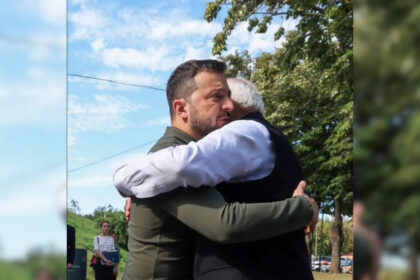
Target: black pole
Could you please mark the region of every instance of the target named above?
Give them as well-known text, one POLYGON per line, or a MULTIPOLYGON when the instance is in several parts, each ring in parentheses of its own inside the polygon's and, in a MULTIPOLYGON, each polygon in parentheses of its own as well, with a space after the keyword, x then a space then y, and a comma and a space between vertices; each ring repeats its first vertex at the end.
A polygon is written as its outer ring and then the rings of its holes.
POLYGON ((323 242, 323 227, 324 213, 322 212, 321 224, 320 241, 319 258, 319 270, 321 273, 321 261, 323 245, 322 240, 323 242))

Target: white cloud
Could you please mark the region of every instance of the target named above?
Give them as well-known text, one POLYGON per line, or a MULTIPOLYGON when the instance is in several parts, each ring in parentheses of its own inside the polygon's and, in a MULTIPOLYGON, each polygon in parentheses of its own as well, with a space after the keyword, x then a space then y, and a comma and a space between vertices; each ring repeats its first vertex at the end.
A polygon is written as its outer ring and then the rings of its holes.
POLYGON ((75 134, 84 131, 93 131, 116 132, 130 125, 125 116, 127 114, 138 111, 146 107, 145 105, 139 104, 134 104, 127 99, 121 96, 99 95, 95 95, 93 102, 88 102, 82 103, 77 95, 69 95, 68 100, 68 113, 69 117, 68 121, 69 145, 73 145, 75 142, 75 134))
POLYGON ((222 26, 216 22, 209 23, 204 20, 191 19, 183 10, 174 9, 162 16, 162 10, 154 8, 144 9, 129 9, 125 8, 118 12, 115 20, 113 24, 114 31, 120 31, 117 33, 113 31, 111 36, 115 35, 119 37, 129 38, 144 39, 155 41, 168 41, 169 39, 183 37, 192 37, 196 38, 209 37, 213 36, 222 29, 222 26))
MULTIPOLYGON (((126 72, 104 73, 98 73, 96 76, 99 78, 116 81, 129 84, 138 85, 144 85, 149 86, 162 87, 163 81, 156 75, 145 74, 143 71, 126 72)), ((87 83, 94 84, 96 89, 101 90, 113 90, 113 89, 121 91, 137 91, 138 87, 131 86, 127 85, 123 85, 104 81, 89 79, 71 76, 68 80, 70 84, 71 83, 87 83)))
MULTIPOLYGON (((84 1, 75 0, 71 3, 80 7, 78 11, 69 14, 70 28, 70 43, 80 40, 84 41, 91 46, 92 50, 91 58, 96 61, 101 61, 103 65, 113 68, 125 68, 142 69, 156 71, 166 71, 171 70, 184 60, 192 58, 202 58, 209 57, 211 47, 206 44, 201 47, 196 46, 198 42, 210 42, 217 32, 222 31, 222 25, 217 22, 209 23, 203 20, 189 18, 184 11, 175 9, 165 14, 161 10, 154 8, 123 8, 119 10, 111 9, 105 9, 95 2, 89 4, 84 1)), ((274 34, 281 25, 288 31, 294 28, 299 20, 293 19, 280 22, 273 22, 268 28, 267 32, 263 34, 249 33, 247 29, 248 22, 240 23, 229 38, 228 45, 229 49, 225 54, 237 49, 248 49, 253 56, 263 51, 272 51, 283 43, 284 38, 274 42, 274 34)))
POLYGON ((0 215, 18 215, 33 214, 33 211, 41 212, 45 212, 51 209, 51 201, 52 199, 44 195, 39 195, 35 196, 31 195, 30 196, 26 195, 27 196, 17 196, 13 198, 10 198, 0 204, 0 215))
POLYGON ((30 2, 33 2, 40 7, 40 13, 46 22, 61 25, 65 25, 66 23, 66 16, 67 12, 66 1, 64 0, 57 0, 53 1, 47 0, 33 0, 30 2))
POLYGON ((89 170, 89 172, 81 173, 70 173, 68 180, 68 188, 108 188, 113 185, 113 175, 116 169, 128 162, 131 162, 145 155, 145 153, 131 153, 131 154, 112 159, 113 160, 108 161, 103 164, 89 170))
POLYGON ((251 34, 247 29, 248 23, 246 22, 242 22, 237 26, 231 34, 228 40, 228 43, 231 43, 240 45, 249 43, 249 42, 251 38, 251 34))
MULTIPOLYGON (((98 34, 97 30, 98 31, 104 28, 109 22, 108 18, 101 13, 100 10, 87 8, 85 5, 82 5, 80 11, 69 15, 69 20, 74 28, 73 32, 70 36, 69 41, 78 40, 86 40, 91 41, 91 40, 95 41, 97 36, 95 33, 98 34)), ((104 33, 102 30, 101 34, 104 33)))
POLYGON ((80 187, 84 188, 95 187, 107 187, 112 184, 112 172, 107 172, 105 177, 104 175, 106 174, 96 175, 89 175, 69 180, 69 187, 80 187))
POLYGON ((97 39, 91 43, 91 46, 94 52, 96 53, 103 49, 105 47, 104 40, 103 38, 99 38, 97 39))
MULTIPOLYGON (((228 46, 233 49, 246 49, 254 56, 257 52, 266 51, 270 51, 274 50, 277 45, 274 39, 274 34, 280 26, 274 23, 270 25, 265 33, 261 34, 253 32, 248 32, 247 28, 248 24, 247 22, 242 22, 244 23, 239 24, 237 28, 233 31, 231 36, 228 40, 228 46)), ((228 51, 229 54, 232 51, 228 51)))
POLYGON ((46 69, 34 66, 29 66, 26 70, 27 75, 29 79, 33 81, 38 80, 46 80, 50 78, 51 72, 46 69))
MULTIPOLYGON (((161 83, 160 79, 155 76, 147 75, 144 74, 139 72, 135 74, 133 73, 128 74, 128 73, 117 72, 109 76, 110 79, 114 79, 122 82, 134 84, 156 85, 162 84, 161 83)), ((108 77, 107 73, 103 76, 108 77)))
POLYGON ((182 62, 182 57, 178 56, 173 56, 169 47, 163 45, 157 48, 152 47, 148 47, 145 51, 140 51, 135 49, 129 48, 126 49, 116 48, 105 49, 102 53, 102 57, 104 64, 110 67, 116 68, 123 67, 128 67, 140 69, 149 69, 153 71, 164 71, 172 69, 182 62))
POLYGON ((186 61, 192 59, 204 59, 208 58, 208 56, 204 48, 196 48, 189 46, 188 45, 184 59, 184 61, 186 61))
MULTIPOLYGON (((162 82, 157 76, 147 75, 139 72, 134 74, 135 73, 129 73, 118 72, 111 74, 104 74, 100 77, 105 77, 105 79, 109 79, 129 84, 141 85, 152 86, 158 86, 162 84, 162 82)), ((132 86, 124 85, 111 83, 107 83, 106 87, 114 86, 118 90, 128 90, 135 91, 139 88, 132 86)))
POLYGON ((46 125, 61 126, 65 125, 65 119, 66 101, 66 96, 65 77, 53 79, 56 75, 45 69, 35 68, 30 68, 28 71, 29 78, 24 81, 0 81, 0 112, 0 125, 12 126, 13 125, 37 125, 41 124, 46 125))
POLYGON ((80 5, 85 4, 87 0, 72 0, 68 2, 71 4, 74 5, 80 5))
POLYGON ((281 26, 284 28, 286 32, 296 29, 296 27, 300 20, 300 18, 292 19, 294 18, 289 18, 281 23, 281 26))
POLYGON ((57 26, 61 27, 66 25, 66 15, 67 11, 66 6, 66 0, 57 0, 53 1, 47 0, 26 0, 21 3, 20 8, 24 11, 32 16, 36 16, 40 18, 47 23, 57 26))
POLYGON ((234 53, 235 50, 247 49, 254 56, 260 52, 270 52, 275 50, 275 48, 279 48, 285 41, 285 36, 281 37, 279 40, 275 41, 274 39, 274 35, 280 27, 284 28, 286 33, 291 30, 295 29, 296 26, 299 20, 297 19, 289 19, 278 23, 273 23, 269 25, 266 32, 261 34, 261 33, 250 32, 247 30, 248 24, 247 22, 240 23, 237 27, 232 33, 227 42, 228 48, 229 49, 225 52, 229 54, 234 53))
POLYGON ((203 58, 209 56, 210 47, 202 48, 197 47, 197 42, 209 41, 223 27, 217 22, 208 23, 203 20, 190 19, 183 11, 174 10, 165 15, 161 15, 160 11, 128 8, 124 8, 114 14, 109 10, 105 10, 100 7, 81 3, 79 11, 69 14, 70 27, 69 42, 84 41, 91 46, 92 52, 90 56, 93 60, 102 62, 104 66, 115 68, 123 67, 137 69, 145 69, 153 71, 166 71, 171 70, 182 62, 185 57, 198 57, 203 58))
POLYGON ((222 27, 220 24, 213 22, 209 23, 203 20, 189 20, 181 19, 169 20, 167 19, 163 20, 159 18, 158 20, 153 19, 148 23, 150 30, 148 34, 147 38, 154 40, 166 40, 171 38, 180 37, 198 36, 201 37, 211 37, 217 34, 217 32, 221 31, 222 27))
POLYGON ((70 146, 74 146, 76 143, 76 139, 75 132, 70 130, 69 128, 67 138, 67 145, 70 146))
MULTIPOLYGON (((63 165, 54 170, 40 173, 34 177, 29 178, 25 176, 19 182, 3 185, 0 189, 0 230, 0 240, 2 243, 2 257, 9 260, 16 259, 23 259, 28 252, 34 248, 51 248, 51 246, 63 253, 65 249, 64 245, 65 237, 65 216, 66 190, 65 186, 66 178, 66 167, 63 165), (27 238, 28 232, 31 233, 32 238, 27 238)), ((19 172, 22 173, 22 167, 19 167, 19 172)))
POLYGON ((14 178, 18 177, 21 173, 21 169, 20 171, 18 168, 10 166, 11 165, 1 164, 0 167, 0 178, 4 179, 7 178, 14 178))
POLYGON ((65 196, 65 184, 66 176, 65 165, 58 168, 43 175, 38 176, 22 182, 17 185, 9 185, 9 190, 7 190, 6 195, 2 195, 0 201, 0 217, 2 215, 25 216, 29 214, 33 215, 44 214, 48 214, 52 212, 59 212, 64 209, 65 201, 63 198, 63 192, 65 196))
MULTIPOLYGON (((21 59, 28 59, 23 61, 29 65, 33 63, 44 62, 42 63, 54 61, 54 63, 61 62, 65 66, 66 52, 66 43, 65 28, 62 32, 44 31, 46 30, 39 31, 35 30, 29 34, 15 36, 6 34, 4 40, 0 40, 0 47, 8 47, 7 51, 13 50, 12 55, 17 55, 21 59)), ((51 66, 42 65, 45 67, 52 67, 51 66)), ((8 55, 5 51, 3 55, 8 55)))

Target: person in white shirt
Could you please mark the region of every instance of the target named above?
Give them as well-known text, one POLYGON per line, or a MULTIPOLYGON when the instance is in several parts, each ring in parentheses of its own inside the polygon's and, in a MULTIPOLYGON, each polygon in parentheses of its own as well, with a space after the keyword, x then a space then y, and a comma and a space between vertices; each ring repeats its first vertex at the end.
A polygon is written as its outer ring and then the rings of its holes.
MULTIPOLYGON (((232 122, 210 133, 196 142, 191 142, 187 145, 182 145, 166 148, 134 160, 120 167, 114 174, 114 184, 118 191, 125 197, 134 196, 141 198, 153 197, 159 194, 171 191, 179 187, 193 187, 208 186, 213 187, 222 182, 242 182, 261 179, 270 174, 274 167, 275 158, 269 132, 265 126, 253 120, 240 120, 241 117, 251 112, 257 111, 264 116, 265 108, 261 95, 252 83, 241 77, 227 79, 235 109, 232 113, 232 122)), ((310 226, 306 229, 308 234, 317 223, 317 211, 314 211, 314 218, 310 226)), ((126 216, 129 220, 130 212, 130 198, 128 198, 125 206, 126 216)), ((312 200, 314 208, 316 203, 312 200)))
MULTIPOLYGON (((276 155, 269 131, 265 125, 253 119, 239 119, 256 111, 262 116, 264 112, 264 105, 258 92, 250 82, 241 78, 227 79, 231 93, 231 97, 235 105, 235 109, 232 117, 237 120, 225 125, 219 129, 215 130, 196 142, 191 142, 187 145, 182 145, 166 148, 129 163, 119 168, 114 175, 114 183, 120 193, 126 196, 135 196, 139 198, 153 197, 163 193, 169 192, 179 187, 185 187, 216 186, 222 182, 238 183, 259 180, 267 177, 272 173, 275 166, 276 155)), ((309 268, 305 266, 306 262, 303 260, 301 269, 295 269, 299 276, 295 279, 313 279, 309 268)), ((304 245, 290 251, 295 258, 304 259, 307 253, 304 245)), ((314 210, 314 217, 310 225, 306 229, 307 234, 316 226, 318 212, 314 210)), ((276 277, 285 270, 271 272, 268 277, 276 277)))
MULTIPOLYGON (((130 256, 125 275, 125 279, 149 279, 153 278, 168 279, 193 279, 192 273, 194 250, 197 246, 193 236, 198 235, 219 243, 230 244, 260 240, 300 230, 310 222, 316 209, 304 194, 304 188, 297 187, 302 191, 292 198, 270 198, 268 202, 244 203, 228 200, 218 188, 205 187, 192 189, 179 188, 169 192, 145 199, 137 198, 129 193, 133 202, 131 206, 131 218, 129 224, 130 256)), ((212 131, 225 125, 231 120, 230 114, 234 108, 229 89, 224 74, 227 66, 222 62, 213 60, 189 60, 178 66, 171 75, 167 84, 167 93, 168 103, 171 114, 171 126, 167 128, 164 135, 150 150, 155 152, 166 147, 180 145, 199 140, 212 131)), ((274 186, 285 186, 293 191, 300 180, 274 181, 274 186)), ((261 184, 267 194, 266 184, 261 184)), ((262 194, 257 187, 255 194, 262 194)), ((123 184, 131 179, 123 178, 123 184)), ((130 164, 120 169, 124 171, 130 164)), ((130 181, 135 185, 141 183, 130 181)), ((137 174, 125 174, 129 176, 137 174)))
POLYGON ((109 235, 111 225, 108 221, 104 221, 100 223, 101 231, 100 235, 94 237, 94 250, 96 255, 101 259, 100 264, 96 265, 95 270, 95 280, 113 280, 114 265, 116 265, 111 261, 107 259, 103 252, 108 252, 116 250, 115 242, 113 237, 109 235))

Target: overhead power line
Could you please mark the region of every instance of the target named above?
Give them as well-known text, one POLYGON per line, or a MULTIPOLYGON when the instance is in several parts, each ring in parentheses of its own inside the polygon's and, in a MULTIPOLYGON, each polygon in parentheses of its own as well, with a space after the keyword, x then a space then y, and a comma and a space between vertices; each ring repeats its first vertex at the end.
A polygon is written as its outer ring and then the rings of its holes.
POLYGON ((114 80, 96 77, 88 76, 84 75, 76 74, 69 73, 68 76, 78 77, 83 78, 96 80, 119 84, 124 85, 138 87, 146 88, 159 91, 163 91, 166 92, 166 90, 161 88, 153 87, 148 85, 138 84, 133 84, 129 83, 121 82, 114 80))
POLYGON ((101 159, 95 161, 84 165, 74 169, 68 170, 68 173, 74 172, 88 167, 99 163, 106 160, 116 157, 120 155, 131 151, 139 148, 156 142, 159 139, 154 139, 154 140, 144 143, 126 150, 111 155, 101 159))

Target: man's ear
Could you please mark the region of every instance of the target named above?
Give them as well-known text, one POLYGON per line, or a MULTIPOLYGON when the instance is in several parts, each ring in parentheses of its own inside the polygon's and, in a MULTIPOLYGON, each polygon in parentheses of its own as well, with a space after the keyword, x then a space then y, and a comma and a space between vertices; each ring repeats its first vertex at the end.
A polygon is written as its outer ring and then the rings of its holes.
POLYGON ((174 113, 175 115, 176 116, 184 120, 188 119, 188 113, 187 108, 188 104, 185 99, 175 99, 172 104, 174 113))

